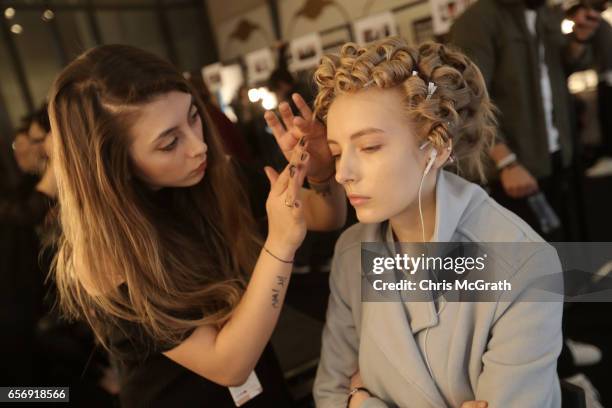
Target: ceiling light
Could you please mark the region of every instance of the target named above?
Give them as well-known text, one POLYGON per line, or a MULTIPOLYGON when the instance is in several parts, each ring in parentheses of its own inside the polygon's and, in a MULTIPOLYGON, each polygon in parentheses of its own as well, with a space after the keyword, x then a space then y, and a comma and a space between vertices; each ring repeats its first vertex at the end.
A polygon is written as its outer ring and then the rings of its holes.
POLYGON ((5 18, 9 20, 13 18, 15 16, 16 12, 14 8, 13 7, 9 7, 5 9, 4 14, 5 18))
POLYGON ((10 31, 15 34, 21 34, 23 30, 23 27, 19 24, 14 24, 10 27, 10 31))

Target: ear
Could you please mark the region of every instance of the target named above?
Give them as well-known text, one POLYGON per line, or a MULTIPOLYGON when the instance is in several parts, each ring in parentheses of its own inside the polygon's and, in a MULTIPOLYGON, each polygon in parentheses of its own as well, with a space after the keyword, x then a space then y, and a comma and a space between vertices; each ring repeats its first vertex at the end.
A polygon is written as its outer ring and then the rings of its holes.
POLYGON ((453 150, 452 140, 449 140, 446 146, 437 149, 437 156, 433 165, 433 169, 438 169, 444 166, 448 162, 453 150))

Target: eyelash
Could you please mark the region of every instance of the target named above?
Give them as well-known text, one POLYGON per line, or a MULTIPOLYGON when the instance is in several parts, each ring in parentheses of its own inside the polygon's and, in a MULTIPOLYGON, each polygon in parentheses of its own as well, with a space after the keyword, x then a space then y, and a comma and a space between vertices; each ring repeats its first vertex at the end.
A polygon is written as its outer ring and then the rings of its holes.
MULTIPOLYGON (((374 145, 376 146, 369 146, 361 149, 362 152, 368 153, 372 153, 377 151, 383 146, 379 145, 374 145)), ((341 155, 339 154, 335 154, 337 155, 332 155, 332 159, 335 161, 339 160, 339 159, 341 155)))
POLYGON ((381 148, 381 145, 376 145, 374 146, 369 146, 362 149, 361 150, 367 153, 371 153, 377 151, 381 148))
POLYGON ((176 145, 178 141, 178 138, 176 137, 174 137, 173 141, 169 144, 159 150, 165 151, 169 151, 173 150, 176 145))

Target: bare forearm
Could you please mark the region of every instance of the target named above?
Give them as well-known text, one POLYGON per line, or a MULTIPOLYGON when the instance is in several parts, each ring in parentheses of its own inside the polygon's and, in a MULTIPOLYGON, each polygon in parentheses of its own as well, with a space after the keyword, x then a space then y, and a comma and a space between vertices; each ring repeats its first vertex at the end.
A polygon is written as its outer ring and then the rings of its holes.
MULTIPOLYGON (((227 365, 231 365, 238 378, 246 378, 254 368, 269 339, 276 324, 281 310, 289 283, 292 265, 277 260, 263 249, 257 262, 246 290, 231 318, 219 332, 214 343, 215 351, 227 365)), ((294 250, 287 249, 268 240, 265 245, 272 253, 282 259, 293 260, 294 250)))
POLYGON ((345 194, 343 189, 339 184, 332 180, 327 187, 318 191, 311 189, 303 189, 305 217, 306 223, 309 230, 318 231, 325 231, 336 230, 345 225, 347 211, 345 194))

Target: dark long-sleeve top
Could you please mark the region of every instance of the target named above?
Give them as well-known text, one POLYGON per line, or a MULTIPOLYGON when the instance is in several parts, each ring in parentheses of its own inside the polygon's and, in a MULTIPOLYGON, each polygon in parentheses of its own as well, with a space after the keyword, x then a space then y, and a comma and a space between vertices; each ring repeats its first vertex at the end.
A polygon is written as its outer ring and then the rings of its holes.
POLYGON ((0 198, 0 224, 22 226, 35 226, 41 224, 49 210, 54 204, 55 200, 34 188, 27 192, 18 191, 6 192, 0 198))

